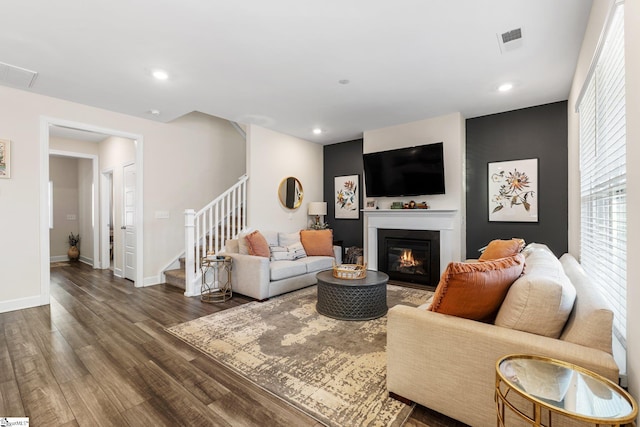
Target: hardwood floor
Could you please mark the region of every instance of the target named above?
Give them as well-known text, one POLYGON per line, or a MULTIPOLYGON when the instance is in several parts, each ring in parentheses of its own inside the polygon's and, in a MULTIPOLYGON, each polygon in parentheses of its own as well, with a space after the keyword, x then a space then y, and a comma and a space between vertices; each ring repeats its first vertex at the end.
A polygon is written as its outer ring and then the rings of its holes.
MULTIPOLYGON (((137 289, 129 281, 115 278, 109 270, 95 270, 81 262, 51 269, 51 305, 0 314, 0 416, 28 416, 32 426, 280 426, 321 426, 316 421, 165 332, 164 328, 251 301, 238 295, 226 303, 212 304, 201 303, 198 298, 185 298, 181 290, 165 284, 137 289)), ((406 427, 461 426, 457 422, 418 406, 406 427)))

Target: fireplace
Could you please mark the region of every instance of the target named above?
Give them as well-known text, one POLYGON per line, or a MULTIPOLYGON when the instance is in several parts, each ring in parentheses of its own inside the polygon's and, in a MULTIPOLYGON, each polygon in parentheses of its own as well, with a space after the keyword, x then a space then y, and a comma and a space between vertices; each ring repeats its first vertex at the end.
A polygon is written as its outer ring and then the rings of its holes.
POLYGON ((378 270, 387 273, 390 279, 435 287, 439 282, 440 259, 440 231, 389 229, 378 229, 378 270))

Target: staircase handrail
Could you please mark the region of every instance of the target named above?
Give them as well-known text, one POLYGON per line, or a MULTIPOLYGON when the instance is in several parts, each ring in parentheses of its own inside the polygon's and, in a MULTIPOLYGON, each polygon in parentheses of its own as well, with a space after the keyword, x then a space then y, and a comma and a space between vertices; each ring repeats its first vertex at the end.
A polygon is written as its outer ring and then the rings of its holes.
POLYGON ((197 212, 192 209, 185 210, 185 273, 186 277, 185 296, 195 296, 200 294, 199 282, 202 274, 200 270, 201 259, 209 253, 218 253, 224 246, 224 242, 228 239, 236 237, 238 233, 247 227, 246 221, 247 175, 239 177, 236 183, 197 212))

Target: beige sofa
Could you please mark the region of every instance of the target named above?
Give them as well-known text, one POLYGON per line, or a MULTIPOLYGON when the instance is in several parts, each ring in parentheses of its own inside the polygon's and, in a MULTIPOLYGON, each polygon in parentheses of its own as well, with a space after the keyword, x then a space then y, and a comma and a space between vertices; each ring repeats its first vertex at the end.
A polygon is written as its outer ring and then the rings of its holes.
MULTIPOLYGON (((334 256, 307 256, 294 260, 275 260, 265 257, 249 255, 242 234, 239 238, 228 240, 221 255, 229 255, 232 259, 232 283, 233 291, 259 300, 265 300, 274 296, 309 286, 317 283, 316 276, 318 272, 332 268, 334 264, 341 264, 341 247, 333 246, 334 256)), ((296 233, 287 233, 272 231, 261 231, 270 247, 285 247, 292 243, 296 233)))
POLYGON ((556 338, 433 312, 424 307, 416 308, 398 305, 388 311, 387 356, 388 360, 387 387, 390 392, 470 425, 479 427, 496 425, 494 394, 496 361, 504 355, 518 353, 542 355, 570 362, 594 371, 617 383, 618 368, 612 355, 612 329, 613 313, 604 302, 578 262, 567 253, 558 260, 544 245, 535 245, 525 247, 525 271, 519 281, 527 282, 525 288, 526 298, 522 299, 522 287, 511 286, 496 319, 504 322, 509 314, 514 320, 514 308, 523 309, 517 304, 527 304, 521 316, 515 315, 516 328, 546 331, 545 319, 551 307, 560 299, 557 295, 559 287, 549 285, 559 281, 570 284, 575 290, 575 301, 560 336, 556 338), (529 322, 528 327, 517 322, 529 322))

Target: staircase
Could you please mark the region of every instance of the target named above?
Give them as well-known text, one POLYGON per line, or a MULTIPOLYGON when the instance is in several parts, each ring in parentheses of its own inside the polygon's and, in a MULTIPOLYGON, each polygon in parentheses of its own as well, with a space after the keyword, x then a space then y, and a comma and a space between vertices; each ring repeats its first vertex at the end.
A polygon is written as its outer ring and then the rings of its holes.
POLYGON ((179 258, 180 267, 176 269, 168 270, 164 271, 165 277, 165 283, 182 289, 186 289, 186 278, 185 263, 186 259, 184 256, 179 258))
POLYGON ((201 277, 200 260, 208 254, 217 253, 224 248, 224 242, 228 239, 236 237, 238 233, 246 228, 246 190, 248 177, 245 175, 240 177, 237 183, 219 196, 198 212, 191 209, 185 210, 185 253, 178 260, 180 268, 165 271, 165 282, 174 286, 185 289, 185 296, 196 296, 200 294, 200 283, 201 277))

